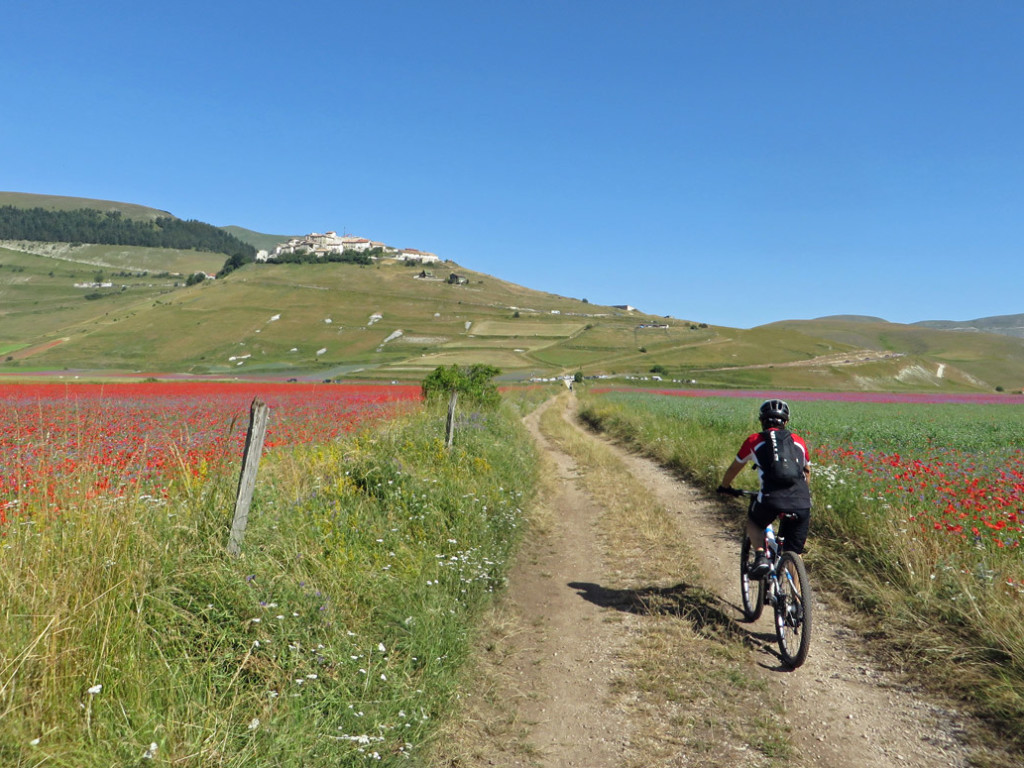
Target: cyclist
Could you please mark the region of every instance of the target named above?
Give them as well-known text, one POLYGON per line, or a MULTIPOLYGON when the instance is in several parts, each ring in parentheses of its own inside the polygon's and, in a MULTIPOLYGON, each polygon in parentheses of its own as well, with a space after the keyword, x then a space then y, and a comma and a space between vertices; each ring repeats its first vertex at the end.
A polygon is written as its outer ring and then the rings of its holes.
POLYGON ((782 512, 796 513, 796 519, 783 519, 778 535, 785 538, 785 548, 799 554, 803 552, 809 528, 811 502, 809 488, 809 453, 805 442, 801 437, 785 430, 791 414, 788 404, 784 400, 770 399, 760 405, 759 416, 763 431, 749 436, 743 443, 735 459, 724 475, 718 492, 729 492, 733 481, 747 463, 753 461, 760 478, 760 491, 748 515, 747 536, 755 553, 755 559, 748 573, 751 578, 762 578, 771 568, 764 550, 765 530, 782 512), (800 470, 790 486, 782 486, 765 476, 765 471, 775 459, 772 447, 786 435, 791 433, 795 457, 800 470), (770 432, 776 432, 774 439, 770 432))

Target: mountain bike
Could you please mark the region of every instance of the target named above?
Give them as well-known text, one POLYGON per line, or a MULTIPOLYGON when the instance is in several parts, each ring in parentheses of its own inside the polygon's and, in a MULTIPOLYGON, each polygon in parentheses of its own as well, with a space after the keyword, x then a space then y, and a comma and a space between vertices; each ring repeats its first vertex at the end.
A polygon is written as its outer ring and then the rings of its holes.
MULTIPOLYGON (((775 626, 781 658, 789 667, 796 668, 803 664, 809 651, 811 632, 811 609, 812 595, 805 565, 800 555, 784 549, 784 537, 776 538, 772 525, 766 529, 764 551, 770 562, 770 572, 760 579, 752 579, 748 573, 755 558, 755 551, 744 532, 740 558, 740 581, 744 618, 751 623, 760 617, 766 604, 774 608, 775 626)), ((749 496, 751 508, 756 500, 757 492, 729 488, 726 492, 735 496, 749 496)), ((783 513, 780 517, 785 520, 788 513, 783 513)))

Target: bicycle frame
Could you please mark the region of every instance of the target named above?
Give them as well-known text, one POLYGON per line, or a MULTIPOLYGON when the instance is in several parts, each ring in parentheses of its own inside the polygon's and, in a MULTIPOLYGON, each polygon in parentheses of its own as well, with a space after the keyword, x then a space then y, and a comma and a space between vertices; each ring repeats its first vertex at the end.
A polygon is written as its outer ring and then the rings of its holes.
MULTIPOLYGON (((804 564, 799 554, 784 549, 784 537, 774 537, 772 526, 765 529, 764 552, 770 563, 770 570, 763 578, 753 580, 748 573, 752 557, 752 546, 744 532, 741 550, 741 591, 744 615, 747 621, 757 621, 765 605, 772 605, 781 659, 789 666, 795 668, 805 661, 809 649, 811 622, 811 591, 804 564), (758 583, 756 599, 753 594, 753 581, 758 583)), ((755 503, 756 493, 743 491, 737 494, 751 496, 751 506, 755 503)))

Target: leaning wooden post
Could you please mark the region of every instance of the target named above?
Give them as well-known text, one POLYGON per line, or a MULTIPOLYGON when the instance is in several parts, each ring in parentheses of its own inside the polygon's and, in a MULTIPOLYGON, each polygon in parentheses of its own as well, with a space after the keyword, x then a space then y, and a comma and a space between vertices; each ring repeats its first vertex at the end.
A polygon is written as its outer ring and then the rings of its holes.
POLYGON ((250 412, 250 423, 246 438, 241 471, 231 532, 227 549, 229 554, 237 557, 241 552, 241 545, 247 526, 249 510, 253 494, 258 469, 266 434, 269 416, 269 407, 257 398, 252 401, 250 412))
POLYGON ((449 402, 446 426, 446 449, 450 450, 453 443, 456 404, 457 402, 457 391, 453 389, 449 402))

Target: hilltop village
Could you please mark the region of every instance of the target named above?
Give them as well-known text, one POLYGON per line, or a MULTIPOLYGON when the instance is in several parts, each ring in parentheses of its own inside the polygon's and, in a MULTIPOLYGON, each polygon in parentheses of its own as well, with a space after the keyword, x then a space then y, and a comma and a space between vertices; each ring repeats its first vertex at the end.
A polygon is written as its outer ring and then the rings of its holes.
POLYGON ((395 248, 382 243, 351 235, 339 235, 334 231, 328 231, 322 234, 314 232, 300 237, 293 238, 276 246, 272 251, 262 250, 257 252, 256 261, 263 262, 288 254, 304 252, 313 254, 318 258, 325 258, 329 255, 349 253, 356 254, 364 253, 374 258, 379 257, 392 259, 398 261, 413 261, 424 264, 438 263, 441 259, 435 254, 411 248, 395 248))

